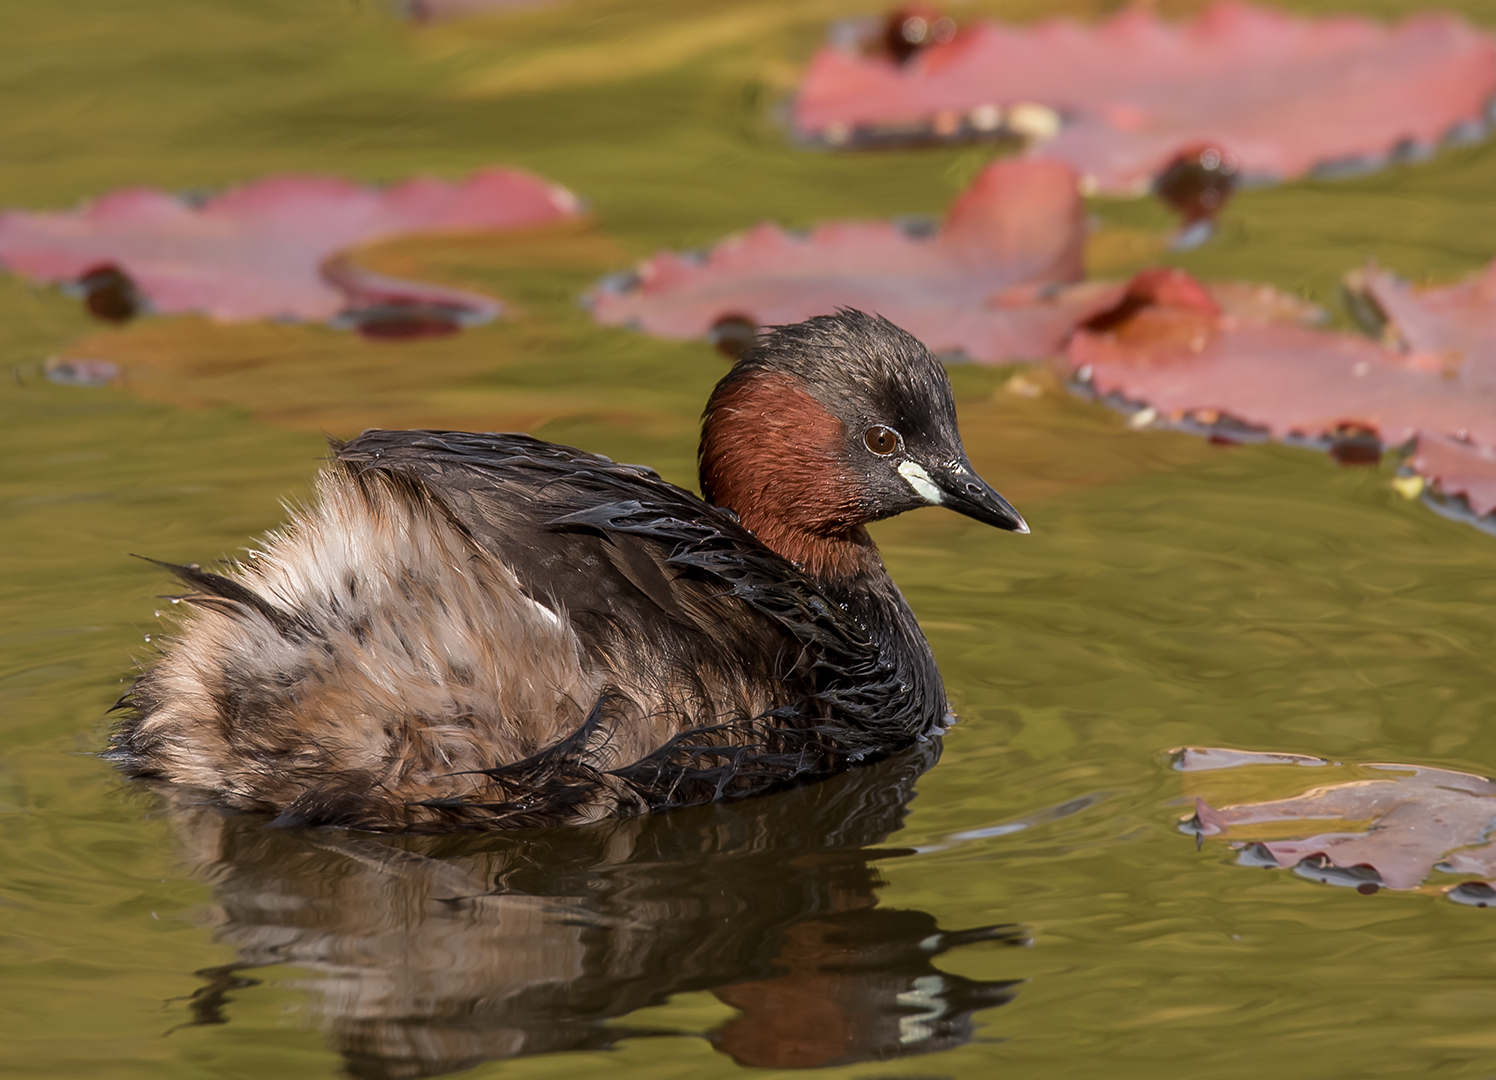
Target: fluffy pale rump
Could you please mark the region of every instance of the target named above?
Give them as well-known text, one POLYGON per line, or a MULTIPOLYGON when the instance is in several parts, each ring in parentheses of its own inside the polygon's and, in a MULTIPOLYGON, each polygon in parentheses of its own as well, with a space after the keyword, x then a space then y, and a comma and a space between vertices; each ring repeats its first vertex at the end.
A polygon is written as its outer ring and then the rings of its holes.
POLYGON ((605 772, 656 749, 618 736, 618 725, 596 722, 605 702, 602 673, 589 670, 566 616, 526 597, 513 573, 469 536, 421 486, 391 475, 334 465, 320 476, 315 504, 221 577, 193 567, 173 568, 194 590, 180 631, 126 701, 136 711, 115 742, 120 757, 150 765, 136 771, 215 792, 237 808, 280 810, 288 820, 340 820, 392 829, 451 823, 453 807, 502 806, 523 815, 513 801, 526 761, 570 737, 569 760, 586 762, 588 796, 564 816, 577 820, 617 813, 631 796, 605 772))

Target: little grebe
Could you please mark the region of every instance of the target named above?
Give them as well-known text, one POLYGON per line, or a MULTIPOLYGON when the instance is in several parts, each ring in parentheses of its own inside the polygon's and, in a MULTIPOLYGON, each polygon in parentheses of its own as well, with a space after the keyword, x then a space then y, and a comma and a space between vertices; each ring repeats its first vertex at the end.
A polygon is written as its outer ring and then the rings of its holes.
POLYGON ((1022 517, 972 470, 961 446, 951 388, 941 365, 917 339, 879 317, 846 311, 769 331, 718 383, 705 410, 699 457, 703 501, 645 469, 521 435, 372 430, 334 447, 314 503, 223 576, 192 566, 170 568, 193 590, 180 632, 126 696, 110 753, 128 772, 206 790, 230 808, 278 812, 280 822, 395 829, 519 827, 581 821, 754 794, 839 771, 940 731, 948 714, 941 678, 917 621, 884 568, 864 524, 933 503, 1007 530, 1028 532, 1022 517))

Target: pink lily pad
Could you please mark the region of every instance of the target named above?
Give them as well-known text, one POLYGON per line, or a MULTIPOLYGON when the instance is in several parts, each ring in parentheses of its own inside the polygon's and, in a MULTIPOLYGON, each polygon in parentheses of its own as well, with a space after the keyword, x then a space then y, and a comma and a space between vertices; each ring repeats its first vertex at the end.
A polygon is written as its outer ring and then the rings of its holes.
POLYGON ((1171 25, 1139 5, 1093 26, 1056 18, 1024 27, 984 21, 920 49, 905 61, 844 42, 824 47, 812 61, 795 102, 793 124, 799 136, 838 145, 1006 134, 1041 136, 1031 155, 1070 163, 1092 189, 1112 193, 1142 193, 1173 158, 1191 144, 1210 143, 1233 155, 1251 178, 1293 179, 1318 166, 1377 163, 1391 156, 1424 153, 1449 136, 1465 140, 1485 134, 1487 105, 1496 93, 1496 40, 1445 13, 1416 15, 1391 26, 1353 15, 1308 19, 1244 4, 1220 2, 1189 21, 1171 25), (1035 123, 1035 106, 1048 110, 1051 119, 1035 123))
POLYGON ((1468 379, 1441 354, 1397 351, 1359 335, 1325 332, 1285 318, 1270 304, 1252 304, 1216 288, 1209 293, 1179 270, 1145 272, 1134 279, 1122 304, 1093 318, 1073 336, 1068 348, 1068 365, 1097 395, 1148 406, 1162 421, 1197 426, 1227 437, 1261 436, 1319 443, 1348 463, 1377 459, 1379 447, 1418 443, 1409 464, 1445 492, 1463 494, 1476 515, 1496 509, 1496 460, 1487 449, 1496 445, 1496 385, 1482 382, 1477 365, 1468 379))
MULTIPOLYGON (((1488 839, 1496 820, 1496 783, 1477 775, 1448 770, 1396 764, 1362 765, 1373 777, 1316 787, 1298 797, 1214 808, 1201 798, 1187 827, 1205 837, 1225 836, 1251 845, 1251 855, 1283 867, 1307 866, 1311 877, 1328 866, 1345 871, 1370 870, 1359 877, 1362 885, 1408 890, 1420 886, 1434 868, 1489 877, 1496 874, 1496 841, 1488 839), (1258 839, 1266 825, 1280 837, 1285 827, 1300 827, 1304 837, 1291 839, 1258 839), (1320 833, 1314 822, 1335 822, 1338 827, 1320 833)), ((1269 755, 1250 755, 1235 764, 1265 764, 1269 755)), ((1185 753, 1208 756, 1238 752, 1194 749, 1185 753)), ((1327 874, 1328 880, 1355 881, 1355 876, 1327 874)))
MULTIPOLYGON (((1352 308, 1375 321, 1373 326, 1420 367, 1439 373, 1455 391, 1490 405, 1496 392, 1496 265, 1495 261, 1483 271, 1454 285, 1418 288, 1375 266, 1347 276, 1346 288, 1355 301, 1352 308)), ((1476 514, 1486 514, 1496 507, 1496 449, 1488 434, 1456 426, 1422 435, 1410 465, 1421 475, 1436 479, 1438 491, 1445 496, 1462 496, 1476 514)))
POLYGON ((1347 279, 1349 287, 1372 301, 1385 325, 1381 327, 1407 352, 1442 356, 1444 367, 1458 374, 1464 386, 1496 386, 1496 261, 1483 271, 1459 283, 1449 286, 1417 288, 1375 265, 1347 279))
MULTIPOLYGON (((577 214, 578 202, 568 191, 517 169, 488 169, 458 183, 416 178, 379 191, 325 176, 282 176, 263 179, 195 203, 151 188, 122 190, 71 212, 0 211, 0 265, 31 280, 54 283, 105 281, 108 301, 118 300, 121 290, 135 289, 156 312, 168 313, 201 312, 223 321, 275 318, 325 320, 392 299, 457 307, 472 320, 492 316, 499 309, 492 299, 413 283, 398 283, 359 271, 339 254, 350 248, 415 232, 500 230, 536 225, 577 214)), ((128 303, 104 307, 111 318, 128 316, 128 303)))
POLYGON ((800 235, 767 223, 721 242, 703 256, 662 253, 647 261, 636 272, 604 281, 588 298, 595 318, 605 325, 629 325, 664 337, 697 338, 713 335, 714 328, 745 328, 795 322, 846 305, 880 313, 921 338, 934 350, 991 362, 1053 355, 1078 321, 1114 303, 1120 289, 1110 284, 1059 289, 1082 278, 1085 225, 1073 172, 1061 163, 1011 162, 992 163, 955 202, 937 230, 884 222, 824 223, 800 235))
POLYGON ((1415 473, 1430 480, 1439 495, 1461 497, 1476 516, 1487 515, 1496 509, 1496 453, 1491 446, 1442 435, 1424 435, 1419 438, 1416 450, 1408 462, 1415 473))

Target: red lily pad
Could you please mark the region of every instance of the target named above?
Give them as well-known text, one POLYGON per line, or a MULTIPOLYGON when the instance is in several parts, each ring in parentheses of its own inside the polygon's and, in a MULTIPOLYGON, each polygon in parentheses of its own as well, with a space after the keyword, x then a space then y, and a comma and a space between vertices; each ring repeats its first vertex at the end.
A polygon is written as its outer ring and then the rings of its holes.
POLYGON ((1086 226, 1073 172, 1061 163, 1009 162, 992 163, 954 203, 939 228, 884 222, 831 222, 797 234, 767 223, 721 242, 704 255, 659 254, 633 273, 605 280, 588 298, 595 318, 606 325, 630 325, 660 336, 741 341, 750 327, 795 322, 845 305, 878 312, 920 337, 934 350, 992 362, 1053 355, 1078 321, 1116 302, 1118 286, 1094 285, 1058 288, 1081 279, 1086 226))
POLYGON ((578 213, 577 199, 565 190, 520 170, 489 168, 459 183, 417 178, 379 191, 325 176, 281 176, 264 179, 197 202, 143 187, 115 192, 72 212, 0 211, 0 263, 13 272, 37 281, 77 285, 94 311, 115 321, 129 316, 141 300, 161 313, 201 312, 225 322, 269 318, 319 320, 394 302, 458 309, 461 323, 494 316, 499 306, 489 298, 408 282, 393 282, 360 271, 339 254, 350 248, 414 232, 499 230, 542 224, 578 213))
POLYGON ((1399 351, 1359 335, 1325 332, 1287 318, 1271 304, 1245 304, 1240 296, 1225 303, 1219 286, 1209 292, 1179 270, 1154 270, 1135 277, 1121 305, 1093 317, 1076 332, 1067 349, 1070 368, 1096 395, 1149 408, 1162 421, 1197 427, 1224 438, 1272 437, 1317 443, 1348 463, 1377 460, 1381 446, 1417 445, 1409 464, 1446 494, 1462 493, 1476 515, 1496 509, 1496 459, 1488 449, 1496 445, 1496 380, 1485 382, 1478 363, 1465 372, 1440 353, 1399 351))
MULTIPOLYGON (((1496 783, 1481 776, 1449 770, 1397 764, 1372 764, 1358 767, 1361 778, 1316 787, 1297 797, 1214 808, 1201 797, 1185 827, 1203 837, 1222 837, 1235 841, 1250 863, 1298 868, 1308 876, 1374 891, 1377 886, 1410 890, 1422 884, 1433 869, 1486 876, 1496 875, 1496 840, 1488 839, 1496 820, 1496 783), (1293 838, 1264 838, 1270 834, 1281 837, 1285 830, 1304 834, 1293 838), (1335 823, 1328 831, 1318 823, 1335 823)), ((1234 765, 1274 764, 1275 755, 1255 755, 1232 751, 1188 750, 1177 767, 1185 771, 1197 771, 1186 756, 1238 755, 1234 765)), ((1232 767, 1213 763, 1205 768, 1232 767)))
POLYGON ((1452 15, 1422 13, 1391 26, 1352 15, 1309 19, 1238 3, 1218 3, 1187 22, 1163 22, 1140 4, 1094 26, 1056 18, 1024 27, 984 21, 919 49, 902 61, 885 49, 870 50, 845 42, 828 45, 812 61, 795 103, 793 124, 799 136, 838 145, 1012 134, 1042 137, 1032 155, 1069 163, 1086 178, 1088 190, 1141 194, 1183 149, 1207 142, 1234 156, 1251 178, 1292 179, 1323 165, 1364 165, 1428 151, 1444 138, 1470 139, 1485 133, 1488 103, 1496 92, 1496 41, 1452 15))

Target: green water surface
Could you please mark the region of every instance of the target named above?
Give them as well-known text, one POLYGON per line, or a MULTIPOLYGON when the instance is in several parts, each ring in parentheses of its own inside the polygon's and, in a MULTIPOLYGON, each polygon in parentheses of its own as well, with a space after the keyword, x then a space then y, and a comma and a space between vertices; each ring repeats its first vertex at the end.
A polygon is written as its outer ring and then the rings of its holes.
MULTIPOLYGON (((0 277, 0 1075, 78 1077, 420 1075, 470 1068, 473 1076, 695 1077, 823 1065, 832 1077, 1293 1077, 1496 1074, 1496 916, 1423 893, 1360 894, 1234 864, 1233 852, 1180 835, 1187 793, 1165 752, 1182 744, 1223 745, 1496 772, 1492 639, 1496 538, 1402 498, 1385 467, 1344 470, 1322 455, 1278 446, 1214 447, 1180 433, 1131 433, 1115 414, 1050 388, 1032 400, 1006 391, 1007 371, 952 370, 971 457, 1034 525, 1022 539, 931 509, 877 528, 887 563, 927 629, 961 719, 932 770, 900 761, 783 796, 604 828, 463 844, 265 831, 257 819, 169 813, 98 760, 110 707, 159 630, 164 576, 129 552, 185 562, 231 555, 308 492, 324 430, 535 416, 534 433, 639 462, 692 484, 696 414, 724 365, 711 349, 595 327, 575 300, 594 279, 660 247, 694 247, 767 217, 786 223, 939 211, 988 157, 973 147, 844 157, 790 148, 775 115, 830 18, 866 10, 850 0, 632 4, 561 0, 466 23, 415 30, 375 0, 84 0, 0 6, 0 206, 62 207, 129 183, 209 190, 278 170, 314 170, 378 182, 514 162, 566 185, 587 199, 593 222, 553 260, 443 257, 454 278, 510 300, 514 317, 443 341, 364 344, 325 327, 284 327, 272 379, 207 363, 97 389, 50 384, 41 365, 98 332, 72 298, 0 277)), ((1206 277, 1263 280, 1332 306, 1340 274, 1372 258, 1416 280, 1454 281, 1496 256, 1496 145, 1488 143, 1352 181, 1299 183, 1240 195, 1217 241, 1175 261, 1206 277)), ((1152 204, 1099 202, 1092 209, 1111 226, 1162 231, 1167 218, 1152 204)), ((124 346, 177 331, 149 317, 119 333, 124 346)), ((233 331, 199 324, 182 341, 211 343, 233 331)), ((1468 2, 1468 17, 1496 27, 1496 4, 1468 2)), ((1358 8, 1392 16, 1421 5, 1384 2, 1358 8)), ((1026 18, 1046 5, 987 5, 1026 18)))

